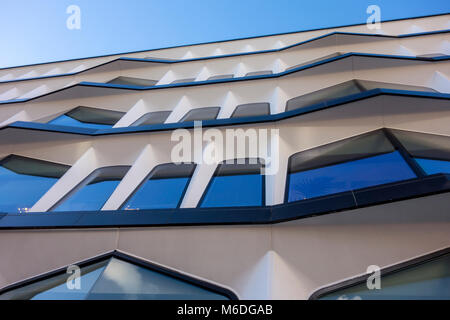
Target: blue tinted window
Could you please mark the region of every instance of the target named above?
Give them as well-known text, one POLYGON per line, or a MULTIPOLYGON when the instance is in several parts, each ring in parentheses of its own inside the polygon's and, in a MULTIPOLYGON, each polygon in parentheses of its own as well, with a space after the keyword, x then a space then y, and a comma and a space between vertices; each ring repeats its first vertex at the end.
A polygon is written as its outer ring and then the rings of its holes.
POLYGON ((343 163, 306 171, 291 173, 289 177, 289 193, 288 202, 295 201, 362 188, 377 185, 414 178, 416 177, 412 170, 406 163, 399 153, 396 151, 391 153, 343 163))
POLYGON ((205 196, 201 204, 201 207, 221 207, 244 206, 259 206, 263 205, 263 180, 264 176, 259 174, 243 174, 241 175, 218 176, 213 177, 205 196))
POLYGON ((101 124, 91 123, 82 122, 75 119, 64 114, 53 120, 49 122, 49 124, 65 126, 78 127, 84 128, 99 129, 105 129, 112 128, 112 125, 101 124))
POLYGON ((33 206, 53 185, 58 179, 56 178, 19 174, 0 165, 0 211, 5 212, 25 212, 33 206))
POLYGON ((422 167, 425 172, 429 175, 440 173, 450 173, 450 161, 439 160, 425 159, 416 158, 417 163, 422 167))
POLYGON ((0 212, 27 212, 57 181, 69 168, 69 166, 15 155, 11 155, 1 160, 0 165, 0 212))
POLYGON ((83 187, 71 195, 52 211, 93 211, 100 210, 109 198, 117 186, 120 182, 120 180, 111 180, 109 181, 103 181, 89 184, 83 187))
POLYGON ((180 177, 178 178, 156 179, 150 179, 146 181, 126 203, 122 208, 128 210, 132 209, 136 210, 143 209, 166 208, 176 208, 190 179, 189 177, 180 177))

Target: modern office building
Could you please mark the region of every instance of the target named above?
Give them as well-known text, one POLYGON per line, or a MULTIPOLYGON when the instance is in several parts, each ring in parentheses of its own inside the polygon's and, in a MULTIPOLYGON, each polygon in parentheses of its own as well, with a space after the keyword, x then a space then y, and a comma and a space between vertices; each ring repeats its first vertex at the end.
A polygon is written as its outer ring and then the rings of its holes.
POLYGON ((378 30, 359 25, 177 47, 99 57, 0 69, 0 299, 450 299, 450 14, 383 22, 378 30), (379 279, 382 289, 367 284, 379 279))

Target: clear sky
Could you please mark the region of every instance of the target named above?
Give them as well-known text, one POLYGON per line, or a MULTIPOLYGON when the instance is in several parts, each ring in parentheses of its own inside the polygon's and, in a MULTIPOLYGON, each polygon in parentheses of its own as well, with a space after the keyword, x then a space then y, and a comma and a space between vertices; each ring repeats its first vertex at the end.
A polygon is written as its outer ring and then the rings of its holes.
POLYGON ((367 18, 366 8, 373 4, 381 7, 381 19, 386 20, 450 12, 450 0, 270 0, 93 0, 0 0, 0 67, 12 66, 86 57, 196 43, 238 38, 360 23, 364 23, 367 18), (66 11, 70 5, 77 5, 81 10, 80 29, 69 30, 65 24, 70 15, 66 11))

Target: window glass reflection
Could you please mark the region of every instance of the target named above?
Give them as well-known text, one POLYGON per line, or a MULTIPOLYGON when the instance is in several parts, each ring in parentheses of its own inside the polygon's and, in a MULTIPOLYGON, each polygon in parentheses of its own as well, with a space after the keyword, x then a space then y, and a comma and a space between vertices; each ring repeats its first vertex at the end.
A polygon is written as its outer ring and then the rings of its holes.
POLYGON ((288 202, 296 201, 352 190, 403 180, 415 178, 415 174, 399 153, 397 151, 390 153, 366 158, 323 167, 315 169, 292 173, 289 176, 289 191, 288 202))

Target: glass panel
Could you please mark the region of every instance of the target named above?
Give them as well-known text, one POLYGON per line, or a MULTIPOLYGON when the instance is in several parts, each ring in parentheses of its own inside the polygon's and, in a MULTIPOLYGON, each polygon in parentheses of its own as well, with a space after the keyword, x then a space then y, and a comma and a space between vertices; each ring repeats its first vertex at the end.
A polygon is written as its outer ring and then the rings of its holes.
POLYGON ((248 104, 244 104, 238 105, 231 116, 231 118, 237 118, 254 116, 258 116, 269 115, 270 113, 270 104, 268 103, 252 103, 248 104))
POLYGON ((395 151, 395 150, 389 141, 381 130, 377 130, 377 131, 353 137, 304 151, 295 154, 290 157, 289 166, 289 173, 312 169, 325 166, 368 157, 395 151))
POLYGON ((15 289, 10 290, 0 295, 0 300, 95 300, 99 299, 106 300, 110 299, 121 300, 172 300, 176 299, 185 300, 229 300, 227 296, 202 287, 179 278, 151 268, 143 267, 114 257, 112 257, 81 268, 80 288, 69 289, 67 281, 73 282, 73 273, 62 272, 56 275, 29 282, 15 289))
POLYGON ((293 173, 289 174, 289 191, 288 202, 295 201, 352 190, 408 179, 415 178, 415 175, 399 153, 396 151, 391 153, 343 163, 311 170, 293 173))
POLYGON ((356 80, 364 91, 373 90, 371 89, 381 88, 399 90, 421 91, 428 92, 437 92, 437 91, 431 88, 420 86, 407 85, 395 83, 378 82, 374 81, 362 80, 356 80))
POLYGON ((205 108, 201 108, 193 109, 187 112, 185 116, 179 121, 181 122, 196 121, 207 120, 211 120, 216 119, 217 116, 220 110, 220 107, 203 107, 205 108))
POLYGON ((386 300, 422 300, 431 299, 436 300, 441 299, 450 300, 450 253, 440 257, 415 266, 411 266, 397 272, 384 275, 381 278, 381 289, 368 290, 366 282, 359 284, 327 294, 319 298, 323 300, 352 299, 375 300, 381 299, 386 300))
POLYGON ((201 207, 221 207, 244 206, 262 206, 263 176, 259 174, 257 175, 246 175, 224 176, 219 176, 213 177, 213 179, 202 202, 201 207))
POLYGON ((17 212, 21 213, 26 212, 39 200, 70 167, 64 165, 38 160, 13 155, 3 159, 0 163, 0 211, 13 213, 17 212))
POLYGON ((326 56, 325 56, 315 59, 299 64, 288 68, 284 71, 287 71, 302 67, 303 66, 304 66, 318 62, 335 57, 336 57, 342 54, 343 53, 337 52, 326 56))
POLYGON ((255 76, 268 75, 272 75, 273 73, 273 71, 271 70, 265 70, 263 71, 257 71, 253 72, 249 72, 244 76, 255 76))
POLYGON ((290 99, 286 105, 286 111, 290 111, 293 110, 336 99, 378 88, 404 90, 419 91, 436 92, 435 90, 425 87, 405 85, 400 84, 379 82, 363 80, 351 80, 346 82, 345 82, 297 97, 290 99))
POLYGON ((200 207, 223 207, 246 206, 260 206, 264 205, 263 201, 264 183, 264 177, 261 173, 262 165, 260 161, 250 162, 250 159, 245 159, 245 163, 241 164, 235 160, 231 163, 224 163, 220 164, 207 189, 201 203, 200 207))
POLYGON ((429 54, 417 55, 417 57, 426 58, 433 58, 447 56, 446 54, 442 53, 431 53, 429 54))
POLYGON ((450 137, 446 136, 414 132, 399 130, 395 130, 391 129, 390 131, 394 134, 401 143, 413 157, 422 158, 426 158, 446 160, 450 160, 450 137))
POLYGON ((132 124, 131 126, 150 125, 157 124, 161 124, 165 122, 169 116, 171 112, 172 111, 160 111, 156 112, 151 112, 144 115, 132 124))
POLYGON ((172 164, 164 164, 156 167, 144 181, 144 182, 123 206, 122 209, 127 210, 154 209, 177 208, 181 200, 195 168, 195 164, 182 164, 178 165, 172 164))
POLYGON ((148 179, 125 205, 122 209, 131 210, 165 208, 177 208, 180 200, 188 183, 190 178, 173 178, 169 179, 148 179))
POLYGON ((93 300, 99 299, 104 300, 108 300, 112 299, 119 300, 125 299, 142 300, 173 300, 177 299, 182 300, 229 300, 224 296, 210 291, 176 278, 145 268, 130 263, 113 257, 98 281, 97 281, 89 294, 88 299, 93 300))
POLYGON ((186 83, 194 82, 195 80, 195 78, 188 78, 184 79, 181 79, 175 80, 172 82, 171 83, 171 84, 186 83))
POLYGON ((114 124, 120 120, 125 113, 123 112, 87 107, 78 107, 50 121, 49 124, 68 126, 77 127, 97 129, 104 129, 111 128, 114 124))
POLYGON ((437 160, 429 159, 425 159, 415 158, 415 159, 425 172, 429 175, 441 173, 445 173, 450 174, 450 161, 437 160))
POLYGON ((63 273, 40 281, 34 282, 28 285, 6 292, 0 296, 0 300, 82 300, 86 299, 88 293, 91 289, 95 282, 104 270, 109 259, 81 268, 80 285, 80 289, 69 289, 67 285, 68 278, 74 274, 63 273))
POLYGON ((97 169, 92 173, 76 188, 71 192, 59 203, 51 211, 95 211, 100 210, 109 198, 130 167, 107 167, 105 168, 97 169))
POLYGON ((125 85, 132 86, 147 87, 156 85, 158 81, 154 80, 144 79, 129 77, 118 77, 114 79, 107 82, 108 84, 112 84, 125 85))
POLYGON ((214 80, 227 79, 232 78, 235 76, 232 74, 225 74, 223 75, 217 75, 209 77, 207 80, 214 80))
POLYGON ((107 129, 112 128, 112 125, 106 125, 89 123, 85 123, 72 118, 64 114, 49 122, 49 124, 65 126, 77 127, 81 128, 100 129, 107 129))
POLYGON ((362 92, 362 90, 354 79, 353 80, 329 87, 310 93, 288 100, 286 106, 286 111, 289 111, 306 107, 312 105, 324 102, 330 100, 335 99, 362 92))

